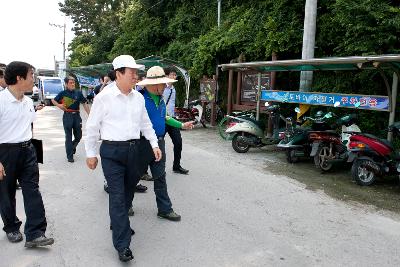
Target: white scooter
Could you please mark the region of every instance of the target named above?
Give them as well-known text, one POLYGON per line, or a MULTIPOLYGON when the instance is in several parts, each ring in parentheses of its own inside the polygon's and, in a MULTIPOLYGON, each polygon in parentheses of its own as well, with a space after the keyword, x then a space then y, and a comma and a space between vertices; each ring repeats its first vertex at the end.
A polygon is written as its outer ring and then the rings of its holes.
MULTIPOLYGON (((267 145, 277 144, 279 140, 278 136, 270 137, 266 137, 264 134, 264 130, 265 128, 261 122, 256 120, 254 116, 250 117, 238 117, 226 115, 237 123, 232 126, 226 129, 225 133, 229 135, 233 136, 232 141, 232 146, 235 151, 239 153, 245 153, 252 147, 261 147, 267 145)), ((266 104, 267 112, 275 119, 275 118, 279 121, 280 117, 278 105, 270 105, 266 104)), ((274 126, 278 124, 275 122, 274 126)))

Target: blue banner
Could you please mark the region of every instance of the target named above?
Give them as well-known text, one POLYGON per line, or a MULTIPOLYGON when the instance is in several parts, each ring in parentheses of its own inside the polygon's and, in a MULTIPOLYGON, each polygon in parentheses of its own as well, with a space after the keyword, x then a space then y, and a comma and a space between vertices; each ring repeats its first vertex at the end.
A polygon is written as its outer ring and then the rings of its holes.
POLYGON ((261 90, 261 100, 268 101, 272 101, 293 103, 315 105, 336 106, 339 102, 339 107, 352 108, 366 109, 371 110, 386 111, 390 111, 389 106, 389 98, 386 96, 360 95, 346 94, 326 93, 310 92, 288 91, 261 90))
POLYGON ((81 86, 90 87, 94 87, 100 84, 99 79, 97 78, 92 77, 88 76, 76 75, 77 79, 78 79, 79 83, 81 86))

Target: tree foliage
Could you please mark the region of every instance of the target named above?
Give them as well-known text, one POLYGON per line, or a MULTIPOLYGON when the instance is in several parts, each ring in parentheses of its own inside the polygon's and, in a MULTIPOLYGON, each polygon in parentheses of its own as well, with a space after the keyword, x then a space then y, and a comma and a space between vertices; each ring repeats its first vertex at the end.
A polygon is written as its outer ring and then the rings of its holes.
MULTIPOLYGON (((67 0, 60 4, 60 10, 73 19, 75 38, 68 48, 72 51, 70 58, 71 65, 78 66, 110 61, 117 55, 124 53, 140 58, 151 55, 160 55, 180 62, 188 69, 195 83, 204 75, 214 75, 216 63, 227 63, 243 54, 246 61, 261 60, 269 60, 273 52, 281 59, 301 58, 304 12, 305 1, 289 0, 252 0, 244 1, 222 0, 222 23, 220 28, 217 27, 217 1, 199 0, 67 0)), ((318 0, 315 57, 345 56, 400 53, 400 0, 318 0)), ((378 73, 362 72, 354 74, 332 73, 317 73, 314 78, 314 87, 321 90, 337 90, 343 93, 372 92, 385 94, 386 89, 378 73)), ((287 80, 278 81, 278 86, 287 87, 283 83, 287 80)))

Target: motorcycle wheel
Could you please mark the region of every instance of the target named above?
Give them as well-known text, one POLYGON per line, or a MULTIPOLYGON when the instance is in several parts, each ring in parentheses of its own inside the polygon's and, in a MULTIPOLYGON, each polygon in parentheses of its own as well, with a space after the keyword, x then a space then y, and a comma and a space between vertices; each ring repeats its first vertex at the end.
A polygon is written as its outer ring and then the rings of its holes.
POLYGON ((327 163, 327 159, 329 155, 329 150, 331 149, 327 146, 323 145, 319 147, 315 156, 314 157, 314 161, 316 168, 326 172, 332 169, 333 165, 332 163, 327 163))
POLYGON ((220 136, 225 140, 232 140, 233 136, 225 132, 228 127, 229 127, 229 122, 230 124, 231 119, 227 117, 226 117, 222 119, 218 125, 218 131, 220 136))
POLYGON ((248 145, 242 144, 238 139, 240 136, 240 134, 237 134, 233 137, 232 142, 232 146, 234 150, 238 153, 245 153, 249 150, 250 146, 248 145))
POLYGON ((358 159, 353 163, 351 171, 352 177, 356 182, 359 185, 364 186, 368 186, 372 184, 376 181, 376 173, 372 170, 371 169, 370 165, 372 164, 376 165, 375 164, 372 160, 366 159, 358 159))
POLYGON ((297 152, 293 149, 288 149, 290 150, 286 150, 286 159, 288 163, 297 163, 299 161, 299 157, 295 155, 295 152, 297 152))

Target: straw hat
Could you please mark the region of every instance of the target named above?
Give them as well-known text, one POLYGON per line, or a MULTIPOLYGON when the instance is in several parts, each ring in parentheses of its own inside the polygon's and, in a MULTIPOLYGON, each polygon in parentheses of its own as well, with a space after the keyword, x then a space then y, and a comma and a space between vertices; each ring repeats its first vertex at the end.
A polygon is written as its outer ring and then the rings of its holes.
POLYGON ((146 78, 142 81, 141 81, 136 84, 140 86, 151 85, 160 84, 173 83, 178 81, 176 80, 165 77, 165 73, 162 67, 158 66, 154 66, 150 68, 149 68, 147 72, 146 78))
POLYGON ((114 70, 125 67, 130 68, 144 70, 145 66, 144 65, 136 64, 136 62, 132 56, 128 55, 120 55, 115 58, 112 63, 114 70))

